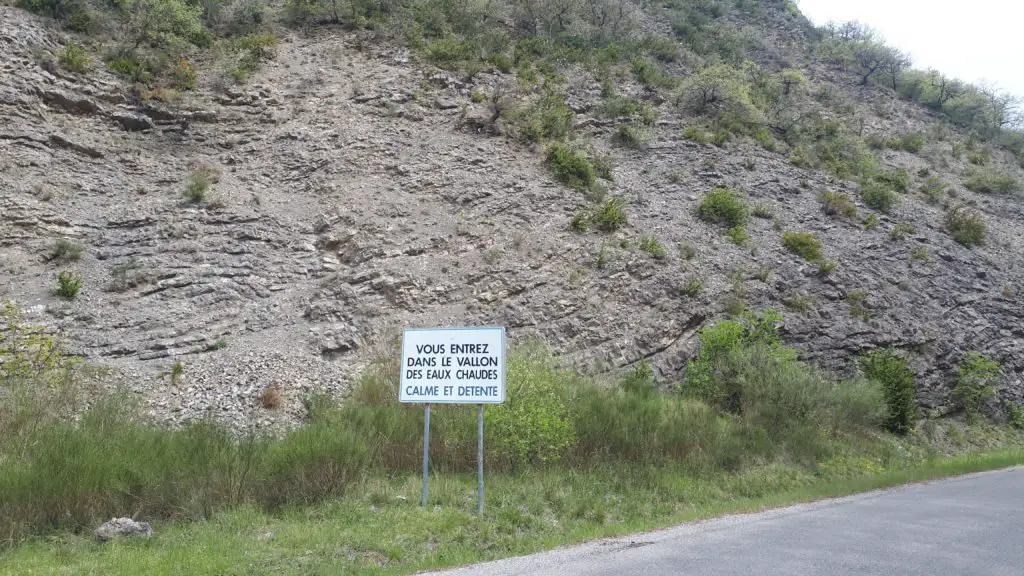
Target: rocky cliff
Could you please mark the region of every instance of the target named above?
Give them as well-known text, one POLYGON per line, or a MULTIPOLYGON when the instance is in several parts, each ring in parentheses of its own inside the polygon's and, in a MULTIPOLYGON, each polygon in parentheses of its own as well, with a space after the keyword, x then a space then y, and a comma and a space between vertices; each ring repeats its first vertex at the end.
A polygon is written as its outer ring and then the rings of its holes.
MULTIPOLYGON (((679 381, 702 326, 738 307, 782 309, 785 339, 803 349, 806 359, 845 374, 856 370, 851 357, 877 346, 905 350, 919 376, 919 401, 928 409, 946 410, 954 368, 967 350, 981 350, 1003 364, 1003 398, 1024 400, 1024 202, 1019 196, 972 193, 960 184, 970 164, 951 152, 965 137, 941 123, 931 112, 809 57, 793 63, 847 106, 862 134, 927 133, 923 151, 881 150, 881 164, 911 174, 909 192, 869 230, 860 218, 874 213, 859 200, 857 184, 793 163, 791 154, 768 150, 744 137, 716 147, 683 137, 693 115, 630 78, 621 79, 619 92, 650 103, 658 113, 645 145, 631 148, 614 144, 620 119, 599 114, 603 85, 591 74, 568 66, 565 87, 577 137, 613 164, 608 193, 625 201, 629 224, 613 233, 574 231, 569 222, 590 200, 551 177, 541 147, 507 135, 486 100, 516 78, 490 68, 471 77, 431 67, 400 44, 334 28, 284 32, 272 58, 246 85, 224 87, 201 72, 199 87, 177 102, 145 101, 98 63, 85 74, 69 73, 52 61, 69 36, 50 22, 11 6, 0 6, 0 298, 16 300, 32 319, 63 331, 74 352, 113 369, 113 378, 139 392, 154 413, 171 422, 212 412, 236 423, 285 421, 302 413, 302 398, 315 391, 342 394, 359 368, 405 326, 506 325, 513 342, 536 336, 587 372, 608 373, 648 359, 665 382, 679 381), (985 214, 988 242, 968 249, 944 231, 944 208, 916 192, 927 173, 951 183, 950 195, 985 214), (739 190, 755 210, 740 246, 695 213, 705 193, 719 187, 739 190), (787 250, 780 241, 785 231, 814 232, 837 267, 829 275, 787 250), (822 210, 821 193, 848 192, 861 216, 842 219, 822 210), (184 195, 190 175, 205 170, 213 183, 204 203, 189 202, 184 195), (73 300, 54 296, 58 273, 66 269, 82 276, 82 290, 73 300), (270 385, 282 389, 286 411, 261 409, 258 395, 270 385), (85 248, 79 258, 55 247, 60 238, 85 248)), ((793 57, 783 47, 799 40, 800 26, 783 27, 766 22, 780 53, 761 53, 763 61, 793 57)), ((994 161, 1018 169, 1006 151, 994 150, 994 161)))

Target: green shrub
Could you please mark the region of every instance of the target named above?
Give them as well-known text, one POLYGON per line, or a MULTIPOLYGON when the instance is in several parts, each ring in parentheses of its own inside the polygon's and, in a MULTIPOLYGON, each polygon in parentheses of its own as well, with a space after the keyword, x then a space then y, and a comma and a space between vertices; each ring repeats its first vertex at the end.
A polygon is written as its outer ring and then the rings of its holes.
POLYGON ((874 178, 878 181, 887 185, 898 192, 906 193, 909 189, 910 181, 910 175, 904 170, 890 170, 876 174, 874 178))
POLYGON ((55 291, 56 295, 69 300, 75 298, 79 292, 83 284, 83 280, 81 276, 67 270, 59 272, 58 279, 58 285, 55 291))
POLYGON ((822 210, 826 215, 833 216, 839 216, 845 218, 854 218, 857 214, 857 210, 856 206, 847 194, 838 192, 826 191, 821 197, 822 210))
POLYGON ((790 252, 800 257, 809 262, 821 262, 824 258, 821 241, 816 235, 806 232, 784 232, 782 242, 784 247, 790 252))
POLYGON ((701 291, 703 284, 701 280, 694 278, 680 288, 680 293, 686 296, 692 297, 697 295, 701 291))
POLYGON ((698 217, 705 221, 720 224, 725 224, 732 228, 739 227, 746 224, 748 217, 748 209, 736 191, 722 188, 716 188, 704 196, 697 210, 698 217))
POLYGON ((968 162, 973 165, 980 166, 985 166, 989 164, 991 160, 991 152, 987 149, 976 149, 974 150, 970 150, 967 155, 968 162))
POLYGON ((726 234, 730 241, 738 246, 746 245, 750 240, 749 234, 744 226, 735 226, 727 230, 726 234))
POLYGON ((776 215, 774 210, 766 204, 758 203, 753 206, 751 210, 751 215, 757 218, 764 219, 773 219, 776 215))
POLYGON ((107 68, 131 82, 139 84, 149 84, 153 79, 163 68, 162 63, 155 59, 145 57, 133 50, 123 50, 112 53, 105 61, 107 68))
POLYGON ((68 239, 61 238, 56 241, 53 249, 50 255, 50 259, 55 261, 64 263, 69 262, 78 261, 84 252, 84 246, 68 239))
POLYGON ((876 182, 869 182, 861 185, 861 196, 864 201, 869 207, 884 212, 889 212, 899 199, 889 186, 876 182))
POLYGON ((817 272, 818 276, 823 277, 827 276, 833 272, 839 264, 835 261, 831 260, 822 260, 818 262, 818 270, 817 272))
POLYGON ((964 182, 964 186, 969 190, 979 193, 994 194, 1007 194, 1019 191, 1022 188, 1020 182, 1012 176, 1007 174, 1001 174, 992 170, 972 169, 968 171, 967 177, 964 182))
POLYGON ((908 223, 898 223, 890 230, 890 239, 894 241, 902 241, 908 236, 916 233, 916 228, 912 225, 908 223))
POLYGON ((926 196, 929 203, 936 204, 942 200, 947 186, 943 180, 937 176, 929 176, 922 185, 921 192, 926 196))
POLYGON ((639 248, 643 251, 649 254, 653 258, 657 260, 662 260, 666 258, 667 253, 664 247, 657 238, 650 236, 642 236, 639 242, 639 248))
POLYGON ((869 353, 861 358, 861 366, 867 378, 880 382, 883 388, 888 417, 886 424, 887 428, 896 433, 904 434, 913 429, 917 416, 916 392, 914 375, 909 369, 905 360, 889 349, 881 349, 869 353))
POLYGON ((440 68, 448 70, 457 70, 460 65, 473 58, 473 48, 468 41, 459 39, 453 36, 447 36, 425 45, 425 51, 428 61, 440 68))
POLYGON ((872 230, 877 227, 879 220, 877 214, 871 213, 865 218, 863 223, 866 230, 872 230))
POLYGON ((58 59, 61 65, 66 69, 74 73, 82 74, 86 72, 91 62, 91 58, 85 48, 72 41, 68 43, 58 55, 58 59))
POLYGON ((593 165, 583 151, 575 149, 565 144, 556 143, 547 147, 546 160, 547 165, 557 180, 575 189, 580 190, 591 188, 595 183, 597 176, 593 165))
POLYGON ((870 321, 872 315, 870 311, 865 305, 865 301, 868 296, 868 292, 864 290, 856 290, 848 293, 846 299, 849 306, 851 315, 866 322, 870 321))
POLYGON ((504 403, 489 410, 488 419, 489 432, 494 440, 492 447, 498 457, 506 459, 513 463, 513 467, 558 461, 575 442, 575 432, 568 405, 560 393, 564 388, 563 375, 552 368, 550 358, 541 347, 528 347, 510 360, 507 371, 507 395, 504 403))
POLYGON ((914 246, 910 252, 909 257, 911 261, 926 261, 930 260, 930 256, 928 248, 924 246, 914 246))
POLYGON ((182 58, 172 69, 170 75, 171 86, 175 89, 180 90, 190 90, 195 88, 197 71, 195 66, 182 58))
POLYGON ((601 230, 608 232, 612 232, 621 228, 627 224, 627 217, 625 209, 625 201, 621 198, 609 198, 597 207, 595 209, 590 219, 593 224, 601 230))
POLYGON ((923 149, 925 142, 925 136, 921 133, 909 133, 901 135, 900 139, 900 148, 906 151, 914 153, 918 153, 923 149))
POLYGON ((598 110, 599 113, 605 116, 615 118, 628 117, 637 119, 646 125, 652 125, 656 119, 657 115, 652 105, 648 102, 631 98, 614 96, 604 100, 598 110))
POLYGON ((615 135, 615 141, 624 147, 636 150, 642 150, 646 149, 650 138, 650 134, 641 128, 628 124, 620 124, 615 135))
POLYGON ((186 184, 186 188, 185 195, 187 200, 192 203, 201 203, 206 202, 211 185, 217 180, 217 173, 213 167, 203 166, 193 171, 190 175, 186 184))
POLYGON ((684 131, 683 135, 684 139, 700 144, 705 144, 709 143, 710 139, 705 129, 698 126, 689 126, 684 131))
POLYGON ((965 205, 957 205, 948 210, 945 217, 945 227, 952 237, 959 243, 968 248, 974 246, 984 244, 987 232, 987 228, 984 218, 981 213, 965 205))
POLYGON ((548 95, 529 106, 523 108, 514 114, 514 122, 518 133, 521 138, 530 142, 542 142, 550 140, 560 140, 567 137, 571 131, 575 114, 566 104, 563 96, 548 95))
POLYGON ((998 383, 1001 376, 1001 372, 999 364, 990 358, 978 352, 968 352, 958 368, 956 383, 953 391, 959 400, 969 424, 975 423, 981 415, 984 404, 996 395, 995 387, 998 383))
POLYGON ((591 223, 590 220, 590 213, 584 210, 574 214, 570 222, 570 227, 574 230, 581 233, 586 233, 589 229, 591 223))

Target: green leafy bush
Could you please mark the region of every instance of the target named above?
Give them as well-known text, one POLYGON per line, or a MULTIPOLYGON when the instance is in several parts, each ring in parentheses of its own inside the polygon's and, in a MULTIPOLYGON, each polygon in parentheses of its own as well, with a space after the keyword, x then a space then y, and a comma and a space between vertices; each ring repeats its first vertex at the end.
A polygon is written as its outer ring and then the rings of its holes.
POLYGON ((826 191, 821 197, 822 210, 826 215, 847 218, 854 218, 857 214, 857 210, 856 206, 847 194, 838 192, 826 191))
POLYGON ((952 237, 959 243, 967 247, 984 244, 987 233, 987 228, 984 218, 981 213, 965 205, 957 205, 948 210, 945 217, 945 227, 952 237))
POLYGON ((575 114, 566 104, 563 96, 549 95, 528 106, 524 107, 513 114, 515 127, 521 139, 531 142, 542 142, 550 140, 561 140, 568 136, 572 128, 575 114))
POLYGON ((969 424, 975 423, 981 415, 984 403, 995 396, 995 387, 1001 376, 1001 372, 999 364, 990 358, 978 352, 973 351, 968 353, 958 368, 956 383, 953 391, 959 400, 969 424))
POLYGON ((687 140, 700 144, 705 144, 709 143, 710 139, 705 129, 699 126, 689 126, 684 130, 683 137, 687 140))
POLYGON ((897 196, 889 186, 878 182, 866 182, 861 187, 861 196, 866 205, 874 209, 884 212, 889 212, 898 200, 897 196))
POLYGON ((914 153, 919 153, 923 148, 925 144, 925 136, 920 133, 907 133, 900 136, 900 148, 906 151, 914 153))
POLYGON ((903 435, 913 429, 917 416, 917 406, 914 374, 910 370, 905 360, 890 349, 879 349, 871 352, 861 358, 861 366, 867 378, 880 382, 883 388, 885 400, 888 410, 887 429, 903 435))
POLYGON ((69 300, 75 298, 81 289, 83 282, 82 277, 68 270, 64 270, 59 273, 58 278, 58 285, 55 291, 56 295, 69 300))
POLYGON ((692 297, 697 295, 701 291, 703 284, 701 280, 694 278, 680 288, 680 293, 686 296, 692 297))
POLYGON ((557 143, 548 146, 546 156, 546 164, 557 180, 577 190, 583 190, 592 187, 595 183, 597 176, 593 165, 583 151, 575 149, 568 145, 557 143))
POLYGON ((912 225, 908 223, 897 223, 890 231, 890 239, 894 241, 902 241, 908 236, 916 233, 916 228, 912 225))
POLYGON ((638 150, 642 150, 646 149, 650 138, 650 134, 642 128, 629 124, 620 124, 615 135, 615 141, 627 148, 638 150))
POLYGON ((653 259, 660 260, 666 259, 667 253, 664 247, 658 239, 652 236, 642 236, 639 242, 639 248, 643 251, 649 254, 653 259))
POLYGON ((698 217, 705 221, 720 224, 725 224, 732 228, 745 225, 748 218, 748 208, 736 191, 730 189, 716 188, 704 196, 697 210, 698 217))
POLYGON ((81 244, 67 239, 61 238, 56 241, 53 249, 50 255, 50 259, 61 263, 79 261, 85 249, 81 244))
POLYGON ((804 232, 784 232, 782 242, 784 247, 790 252, 800 257, 809 262, 821 262, 824 258, 821 241, 817 236, 812 233, 804 232))
POLYGON ((69 71, 81 74, 86 72, 91 62, 91 58, 85 48, 72 41, 70 41, 58 55, 58 60, 63 67, 69 71))
POLYGON ((749 234, 744 226, 735 226, 727 230, 726 234, 730 241, 738 246, 746 245, 750 240, 749 234))
POLYGON ((896 191, 904 193, 909 190, 910 180, 909 174, 904 170, 891 170, 881 172, 875 175, 876 180, 885 184, 896 191))
POLYGON ((922 185, 921 192, 926 196, 929 203, 936 204, 941 201, 944 196, 947 185, 942 179, 937 176, 929 176, 922 185))
POLYGON ((598 110, 600 114, 614 118, 628 117, 638 119, 645 125, 649 125, 653 124, 657 116, 656 112, 653 107, 649 102, 632 98, 614 96, 604 100, 598 110))
POLYGON ((1021 190, 1021 185, 1019 181, 1011 175, 999 173, 993 170, 972 169, 968 171, 967 177, 964 182, 964 186, 969 190, 980 193, 993 194, 1008 194, 1021 190))
POLYGON ((625 201, 621 198, 608 198, 601 204, 595 208, 590 218, 594 225, 603 231, 610 232, 620 229, 627 224, 627 217, 625 209, 625 201))

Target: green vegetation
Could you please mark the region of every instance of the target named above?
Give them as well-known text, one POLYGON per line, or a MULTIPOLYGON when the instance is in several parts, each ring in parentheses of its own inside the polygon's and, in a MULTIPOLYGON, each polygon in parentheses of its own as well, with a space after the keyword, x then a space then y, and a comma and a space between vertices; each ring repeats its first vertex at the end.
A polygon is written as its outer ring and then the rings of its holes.
POLYGON ((964 411, 968 423, 973 424, 979 420, 985 403, 994 397, 996 393, 995 387, 1001 377, 1001 372, 999 364, 990 358, 978 352, 968 352, 958 369, 956 383, 953 392, 959 400, 964 411))
POLYGON ((654 108, 649 102, 632 98, 614 96, 604 100, 598 110, 599 113, 605 116, 615 118, 621 118, 625 117, 638 120, 645 125, 652 125, 657 118, 657 114, 654 108))
POLYGON ((209 192, 212 185, 219 181, 220 175, 220 171, 216 167, 209 165, 202 165, 191 173, 187 181, 185 193, 186 198, 189 202, 199 204, 207 201, 209 192))
POLYGON ((552 140, 562 140, 569 135, 576 114, 567 106, 563 95, 549 94, 536 101, 520 108, 512 114, 515 129, 521 139, 530 142, 542 142, 552 140))
POLYGON ((980 212, 965 205, 957 205, 948 210, 945 217, 945 228, 955 240, 968 248, 984 244, 987 233, 987 228, 984 218, 980 212))
POLYGON ((928 202, 932 204, 937 204, 943 199, 947 185, 942 179, 937 176, 929 176, 921 186, 921 191, 926 197, 928 202))
POLYGON ((882 212, 889 212, 896 203, 898 199, 896 195, 890 187, 884 184, 876 182, 869 182, 861 185, 861 197, 868 206, 882 212))
POLYGON ((636 150, 642 150, 646 149, 651 136, 649 132, 643 128, 629 124, 620 124, 615 135, 615 141, 624 147, 636 150))
POLYGON ((746 245, 750 240, 749 234, 744 226, 735 226, 727 230, 726 234, 730 241, 738 246, 746 245))
POLYGON ((908 236, 916 233, 916 228, 912 225, 908 223, 897 223, 890 231, 890 239, 894 241, 902 241, 908 236))
POLYGON ((83 284, 83 280, 81 276, 65 269, 58 274, 58 284, 54 294, 60 297, 69 300, 75 298, 81 289, 83 284))
POLYGON ((904 170, 890 170, 880 172, 873 177, 877 180, 898 192, 905 193, 909 190, 910 180, 909 174, 904 170))
POLYGON ((688 140, 700 144, 707 144, 710 142, 710 138, 705 129, 699 126, 689 126, 684 130, 683 137, 688 140))
POLYGON ((716 188, 704 196, 697 210, 698 217, 705 221, 718 224, 725 224, 732 228, 741 227, 746 224, 748 217, 748 210, 739 193, 733 190, 721 188, 716 188))
POLYGON ((680 294, 691 297, 696 296, 701 291, 703 284, 701 280, 694 278, 680 288, 680 294))
POLYGON ((62 263, 72 262, 80 260, 85 250, 84 246, 76 242, 63 238, 59 238, 56 242, 50 254, 50 260, 62 263))
POLYGON ((968 171, 966 179, 964 181, 964 186, 968 189, 975 192, 989 194, 1010 194, 1021 190, 1021 183, 1014 177, 1008 174, 1002 174, 991 169, 981 169, 973 168, 968 171))
POLYGON ((880 349, 870 352, 861 358, 861 368, 867 377, 882 384, 887 412, 886 426, 890 431, 904 435, 913 429, 917 418, 917 406, 915 394, 915 379, 905 360, 890 349, 880 349))
POLYGON ((867 322, 871 320, 872 314, 865 304, 866 299, 869 295, 867 291, 863 290, 856 290, 848 293, 846 299, 849 306, 850 314, 855 317, 867 322))
POLYGON ((572 188, 579 190, 585 190, 595 186, 597 175, 595 168, 585 152, 564 144, 554 143, 548 147, 546 155, 546 164, 557 180, 572 188))
POLYGON ((72 72, 82 74, 86 72, 91 62, 91 58, 87 50, 83 47, 72 41, 70 41, 58 55, 58 60, 62 67, 72 72))
POLYGON ((924 246, 916 246, 911 249, 909 255, 910 261, 920 261, 925 262, 930 260, 930 254, 928 248, 924 246))
POLYGON ((822 209, 825 214, 831 216, 837 216, 850 219, 855 218, 857 214, 857 210, 856 206, 847 194, 837 192, 827 191, 822 194, 821 199, 822 209))
POLYGON ((886 149, 903 150, 914 153, 920 152, 923 148, 926 141, 925 136, 920 133, 908 133, 895 137, 887 137, 877 134, 869 135, 866 140, 870 147, 877 149, 886 149))
POLYGON ((653 258, 657 260, 662 260, 666 258, 667 254, 666 250, 659 240, 652 236, 642 236, 639 242, 639 248, 643 251, 647 253, 653 258))
MULTIPOLYGON (((482 518, 473 514, 473 470, 475 466, 475 411, 461 407, 435 407, 432 432, 431 508, 417 507, 422 412, 397 403, 398 362, 391 353, 369 366, 349 397, 339 405, 320 397, 307 398, 308 422, 278 438, 251 433, 237 438, 209 421, 169 430, 147 423, 124 396, 85 400, 81 369, 43 329, 26 325, 11 305, 5 305, 0 340, 0 383, 18 401, 1 404, 0 525, 11 548, 4 551, 4 566, 18 573, 89 566, 111 575, 132 572, 216 574, 258 550, 261 566, 285 574, 373 569, 386 557, 390 569, 404 571, 524 553, 556 544, 657 526, 689 518, 855 490, 911 479, 1024 461, 1024 453, 928 464, 934 452, 924 437, 890 438, 876 431, 891 420, 884 378, 838 381, 796 359, 796 352, 781 344, 774 311, 715 323, 702 330, 700 349, 677 393, 659 392, 650 367, 642 362, 610 388, 563 368, 537 344, 513 351, 508 364, 508 402, 488 409, 488 506, 482 518), (84 536, 97 523, 125 512, 158 523, 157 539, 97 547, 84 536), (340 540, 354 552, 335 553, 340 540), (297 565, 296 550, 309 550, 297 565), (396 549, 400 536, 413 539, 396 549), (486 533, 490 546, 477 546, 486 533), (30 537, 63 533, 55 539, 30 537)), ((280 405, 280 396, 261 392, 261 405, 280 405)))
POLYGON ((824 260, 822 245, 820 239, 812 233, 804 232, 784 232, 782 242, 784 247, 790 252, 800 257, 809 262, 820 262, 824 260))
POLYGON ((879 220, 878 215, 874 213, 870 213, 864 220, 863 223, 866 230, 872 230, 877 227, 879 220))

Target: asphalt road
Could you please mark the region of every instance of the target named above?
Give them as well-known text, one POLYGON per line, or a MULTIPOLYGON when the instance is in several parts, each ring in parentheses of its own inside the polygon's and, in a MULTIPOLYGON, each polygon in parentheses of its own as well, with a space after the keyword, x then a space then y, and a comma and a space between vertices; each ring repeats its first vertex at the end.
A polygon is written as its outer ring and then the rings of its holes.
POLYGON ((805 576, 887 575, 902 576, 1024 575, 1024 468, 986 473, 758 513, 681 525, 670 529, 607 540, 443 572, 444 576, 548 575, 553 576, 598 575, 805 576))

